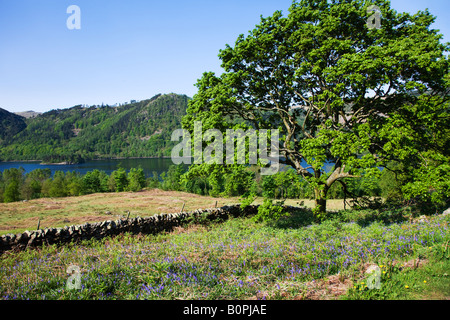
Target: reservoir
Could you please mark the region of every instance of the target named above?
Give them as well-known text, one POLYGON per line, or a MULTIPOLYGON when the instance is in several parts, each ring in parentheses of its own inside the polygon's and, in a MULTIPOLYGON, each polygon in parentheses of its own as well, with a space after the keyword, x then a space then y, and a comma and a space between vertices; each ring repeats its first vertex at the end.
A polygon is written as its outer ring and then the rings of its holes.
MULTIPOLYGON (((83 175, 90 171, 97 169, 103 171, 109 175, 121 166, 128 172, 132 168, 137 168, 142 167, 146 176, 147 177, 151 177, 155 171, 159 175, 163 172, 167 172, 169 168, 173 163, 171 158, 141 158, 137 159, 119 159, 97 160, 90 160, 80 164, 73 164, 69 165, 63 164, 41 164, 41 161, 24 161, 4 162, 0 162, 0 172, 2 172, 6 169, 23 167, 26 173, 30 172, 36 169, 42 169, 49 168, 52 172, 53 175, 55 171, 61 171, 65 172, 72 171, 78 172, 83 175)), ((186 164, 186 169, 189 167, 186 164)))
MULTIPOLYGON (((90 171, 97 169, 104 172, 109 175, 120 167, 124 168, 127 172, 132 168, 137 168, 142 167, 147 178, 153 176, 153 172, 155 172, 159 175, 164 172, 167 172, 170 166, 174 164, 171 158, 136 158, 132 159, 119 159, 97 160, 90 160, 80 164, 73 164, 69 165, 63 164, 42 164, 41 161, 16 161, 0 162, 0 172, 6 169, 23 167, 26 173, 27 173, 39 168, 43 169, 48 168, 52 171, 52 175, 56 171, 71 172, 75 171, 83 175, 90 171)), ((327 172, 332 168, 333 164, 331 163, 327 163, 324 168, 327 172)), ((284 171, 287 166, 280 164, 280 171, 284 171)), ((186 171, 190 165, 183 164, 186 171)), ((307 166, 306 162, 303 159, 302 164, 307 166)), ((313 172, 310 168, 308 171, 313 172)))

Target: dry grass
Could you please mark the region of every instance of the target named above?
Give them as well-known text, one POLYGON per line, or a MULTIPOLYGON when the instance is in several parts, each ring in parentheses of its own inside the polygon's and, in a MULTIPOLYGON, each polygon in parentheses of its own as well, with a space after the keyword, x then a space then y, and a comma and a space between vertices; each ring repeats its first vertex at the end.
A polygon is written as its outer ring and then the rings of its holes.
POLYGON ((139 216, 143 217, 161 213, 172 213, 181 211, 184 203, 184 211, 192 211, 196 209, 214 207, 216 202, 218 207, 239 202, 239 198, 217 198, 179 192, 154 189, 138 192, 100 193, 76 197, 54 198, 43 198, 24 202, 6 203, 0 203, 0 234, 17 233, 27 230, 36 230, 40 218, 40 228, 82 224, 88 222, 93 222, 116 219, 122 216, 126 216, 130 210, 130 217, 139 216))
MULTIPOLYGON (((184 204, 184 211, 192 211, 198 209, 213 208, 217 202, 218 207, 226 205, 240 203, 239 197, 224 198, 204 196, 182 192, 166 191, 155 189, 138 192, 100 193, 76 197, 54 198, 43 198, 24 202, 0 203, 0 234, 13 233, 18 233, 28 230, 36 230, 40 218, 40 228, 53 227, 63 227, 67 225, 73 225, 116 219, 122 216, 126 216, 130 210, 130 217, 139 216, 143 217, 161 213, 172 213, 181 211, 184 204)), ((343 208, 343 200, 327 200, 327 210, 337 210, 343 208)), ((298 206, 301 200, 295 199, 287 199, 285 205, 298 206)), ((314 207, 314 200, 303 200, 306 207, 314 207)), ((253 204, 261 204, 264 200, 258 197, 253 204)))

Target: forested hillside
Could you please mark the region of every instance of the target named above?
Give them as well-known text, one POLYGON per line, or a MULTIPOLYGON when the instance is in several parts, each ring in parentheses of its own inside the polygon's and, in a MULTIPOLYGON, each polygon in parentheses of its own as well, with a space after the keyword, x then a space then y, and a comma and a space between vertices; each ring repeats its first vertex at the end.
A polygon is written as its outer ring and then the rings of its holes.
POLYGON ((11 113, 6 110, 0 108, 0 144, 9 140, 16 134, 21 131, 26 127, 25 118, 21 116, 11 113))
POLYGON ((80 105, 67 109, 52 110, 33 118, 26 119, 16 116, 24 122, 21 128, 19 123, 15 127, 21 129, 16 131, 2 128, 1 133, 7 132, 0 137, 1 141, 0 160, 43 160, 47 162, 78 162, 88 159, 119 157, 147 157, 170 156, 171 147, 177 143, 170 141, 172 131, 181 127, 180 121, 186 110, 189 98, 185 95, 168 94, 157 95, 150 99, 117 107, 113 106, 93 106, 85 108, 80 105))

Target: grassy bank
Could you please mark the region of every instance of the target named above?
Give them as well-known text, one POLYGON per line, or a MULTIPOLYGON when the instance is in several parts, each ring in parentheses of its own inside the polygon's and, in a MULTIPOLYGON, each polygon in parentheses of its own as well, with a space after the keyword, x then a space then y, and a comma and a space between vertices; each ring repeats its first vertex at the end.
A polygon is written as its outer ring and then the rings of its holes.
POLYGON ((374 299, 449 299, 449 230, 450 216, 430 216, 427 221, 401 221, 397 212, 364 210, 341 212, 335 219, 315 224, 309 212, 304 211, 271 225, 256 222, 249 218, 235 218, 219 224, 189 225, 168 234, 132 236, 128 235, 60 247, 50 246, 18 253, 6 253, 0 259, 0 299, 7 299, 374 299), (383 271, 380 290, 366 288, 364 269, 371 263, 377 263, 383 271), (68 276, 66 272, 69 265, 78 265, 81 271, 81 290, 66 290, 68 276))

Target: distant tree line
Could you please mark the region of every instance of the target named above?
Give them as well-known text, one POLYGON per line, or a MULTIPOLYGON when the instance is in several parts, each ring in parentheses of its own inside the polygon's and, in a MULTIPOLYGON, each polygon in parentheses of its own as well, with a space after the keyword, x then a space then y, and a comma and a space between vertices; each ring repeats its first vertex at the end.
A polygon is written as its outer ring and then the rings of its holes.
MULTIPOLYGON (((246 168, 237 165, 231 170, 224 171, 223 167, 217 166, 216 170, 208 171, 203 176, 197 172, 183 172, 183 168, 174 166, 163 176, 162 187, 204 195, 229 197, 227 196, 244 196, 253 195, 271 199, 314 199, 314 189, 308 181, 296 174, 295 170, 291 168, 280 171, 273 175, 260 176, 257 170, 251 167, 246 168)), ((348 178, 344 184, 334 184, 327 195, 327 199, 336 199, 370 197, 381 197, 389 201, 394 202, 403 200, 401 187, 404 182, 404 177, 394 171, 383 169, 379 178, 363 176, 359 178, 348 178)))
MULTIPOLYGON (((167 171, 159 175, 155 172, 147 178, 142 168, 132 168, 127 172, 124 168, 120 167, 109 175, 103 171, 97 170, 90 171, 83 175, 77 172, 68 172, 56 171, 52 176, 51 169, 37 169, 27 173, 23 168, 15 168, 7 169, 0 173, 0 202, 11 202, 49 197, 58 197, 77 196, 95 193, 132 191, 136 192, 146 188, 150 189, 155 188, 166 190, 181 191, 203 195, 228 197, 254 195, 272 199, 313 199, 314 191, 308 182, 295 173, 293 169, 281 171, 274 175, 261 176, 251 167, 236 166, 230 173, 222 174, 219 167, 207 175, 190 175, 183 166, 171 165, 167 171)), ((342 184, 335 184, 328 194, 329 199, 342 199, 350 194, 356 197, 382 197, 388 199, 401 199, 401 177, 397 176, 394 171, 384 170, 379 179, 363 177, 356 179, 349 179, 345 191, 342 184)))
POLYGON ((58 197, 77 196, 95 193, 110 192, 133 191, 139 191, 146 187, 147 183, 144 172, 142 168, 133 168, 127 173, 124 168, 119 168, 108 175, 104 171, 96 170, 90 171, 83 175, 77 172, 67 172, 57 171, 52 175, 50 169, 37 169, 25 174, 24 168, 11 168, 7 169, 0 173, 0 202, 15 202, 15 201, 36 199, 44 197, 58 197))

